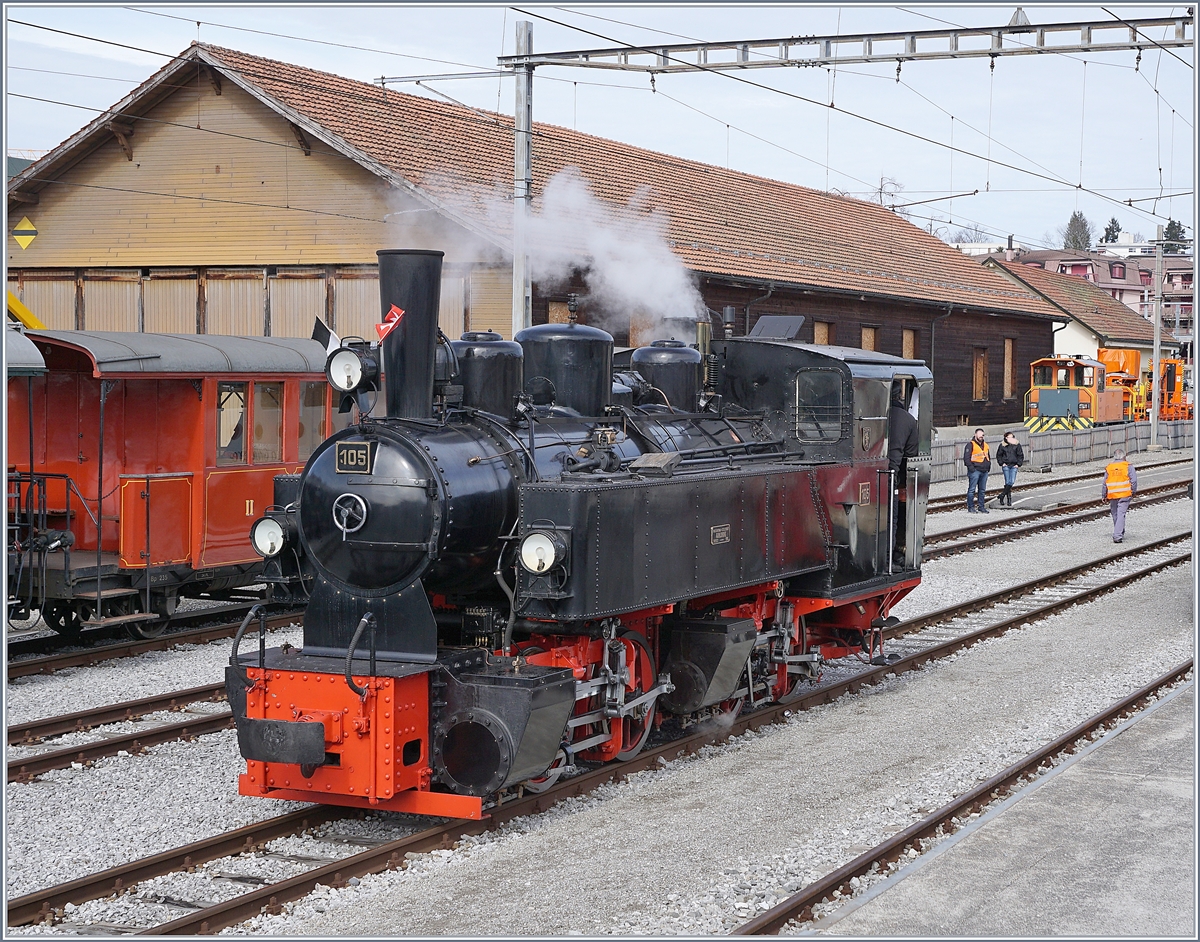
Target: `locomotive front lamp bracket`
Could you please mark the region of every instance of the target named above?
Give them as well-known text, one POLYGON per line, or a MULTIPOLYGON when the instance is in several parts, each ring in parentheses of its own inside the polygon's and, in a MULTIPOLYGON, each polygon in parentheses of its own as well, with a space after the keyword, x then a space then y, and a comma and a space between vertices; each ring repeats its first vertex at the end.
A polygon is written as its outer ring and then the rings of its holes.
POLYGON ((344 345, 331 352, 327 358, 325 370, 328 382, 343 395, 357 392, 377 389, 380 372, 378 356, 378 351, 365 342, 353 342, 344 345))
POLYGON ((567 555, 567 543, 560 534, 552 530, 539 529, 532 532, 522 540, 519 553, 520 563, 526 571, 536 575, 544 574, 565 562, 567 555))
POLYGON ((286 542, 286 533, 280 523, 271 517, 267 516, 255 521, 250 530, 250 540, 256 552, 264 558, 272 558, 281 552, 286 542))

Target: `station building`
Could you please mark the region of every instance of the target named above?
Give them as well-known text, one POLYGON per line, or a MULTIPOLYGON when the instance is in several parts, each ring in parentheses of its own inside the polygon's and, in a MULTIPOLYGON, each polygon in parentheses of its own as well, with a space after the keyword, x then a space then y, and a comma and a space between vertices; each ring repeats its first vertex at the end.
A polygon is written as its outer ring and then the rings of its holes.
MULTIPOLYGON (((425 247, 446 251, 441 318, 448 336, 466 329, 511 333, 513 118, 387 90, 371 84, 197 42, 101 116, 8 181, 8 288, 51 328, 308 337, 317 316, 343 336, 370 336, 379 314, 375 250, 386 247, 425 247)), ((746 333, 762 314, 804 314, 803 341, 865 348, 927 360, 936 375, 935 423, 988 424, 1020 420, 1030 361, 1053 352, 1052 328, 1069 319, 1043 296, 964 255, 879 205, 691 161, 546 124, 534 124, 532 214, 539 214, 548 181, 572 167, 618 226, 632 214, 661 222, 661 238, 690 273, 711 312, 735 307, 734 333, 746 333)), ((579 276, 556 285, 534 284, 533 322, 566 318, 566 295, 584 283, 579 276)), ((634 321, 609 312, 603 324, 620 344, 648 342, 634 321)), ((580 319, 594 315, 585 294, 580 319)))

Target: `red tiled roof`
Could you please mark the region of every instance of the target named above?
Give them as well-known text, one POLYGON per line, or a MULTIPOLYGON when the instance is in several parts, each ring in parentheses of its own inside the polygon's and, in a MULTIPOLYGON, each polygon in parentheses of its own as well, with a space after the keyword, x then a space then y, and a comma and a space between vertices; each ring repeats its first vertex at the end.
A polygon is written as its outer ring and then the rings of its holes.
POLYGON ((1000 267, 1059 307, 1102 338, 1104 343, 1116 341, 1143 344, 1153 343, 1153 325, 1114 298, 1106 291, 1084 278, 1047 271, 1037 266, 999 260, 993 260, 988 264, 1000 267))
MULTIPOLYGON (((1052 317, 1056 312, 1045 301, 877 204, 831 195, 804 187, 667 155, 552 125, 535 123, 533 143, 534 213, 548 180, 567 167, 577 167, 596 197, 620 213, 657 211, 667 220, 665 235, 676 255, 693 271, 731 278, 747 278, 838 291, 888 296, 926 303, 1052 317)), ((164 68, 156 78, 200 58, 253 95, 398 187, 411 188, 503 248, 511 245, 511 210, 496 213, 495 203, 511 199, 513 174, 513 119, 508 116, 400 93, 352 79, 196 42, 176 62, 164 68)), ((90 127, 63 144, 83 144, 90 127)))

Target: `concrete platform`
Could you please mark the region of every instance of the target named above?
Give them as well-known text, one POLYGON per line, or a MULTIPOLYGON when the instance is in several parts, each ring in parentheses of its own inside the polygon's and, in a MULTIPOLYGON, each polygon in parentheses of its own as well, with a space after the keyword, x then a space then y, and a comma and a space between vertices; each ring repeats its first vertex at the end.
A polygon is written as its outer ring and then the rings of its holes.
POLYGON ((1037 787, 1028 787, 1024 796, 938 854, 916 860, 904 879, 891 878, 877 896, 857 906, 853 902, 815 925, 816 934, 834 936, 965 937, 1197 937, 1194 813, 1195 693, 1191 686, 1037 787))

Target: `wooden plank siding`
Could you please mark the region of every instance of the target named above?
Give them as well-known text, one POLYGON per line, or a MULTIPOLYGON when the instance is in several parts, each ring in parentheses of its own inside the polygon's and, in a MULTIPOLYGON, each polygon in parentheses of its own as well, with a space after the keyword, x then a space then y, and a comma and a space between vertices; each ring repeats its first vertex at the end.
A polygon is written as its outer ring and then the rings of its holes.
POLYGON ((51 330, 68 330, 76 328, 76 280, 73 274, 53 273, 24 273, 18 274, 10 272, 7 288, 20 300, 51 330))
POLYGON ((444 249, 448 262, 472 262, 479 241, 413 198, 394 189, 349 158, 312 139, 310 156, 305 156, 286 120, 227 81, 218 96, 204 77, 188 83, 136 122, 130 161, 114 137, 39 191, 39 203, 28 211, 39 236, 23 251, 10 236, 7 242, 9 268, 219 266, 375 263, 377 249, 396 246, 444 249))
POLYGON ((511 340, 512 332, 512 268, 483 268, 472 271, 469 278, 468 329, 475 331, 494 331, 511 340))
POLYGON ((195 272, 181 276, 147 276, 142 281, 143 303, 143 328, 145 332, 160 333, 194 333, 197 329, 197 302, 198 280, 195 272))
POLYGON ((803 315, 806 319, 798 338, 802 342, 815 343, 815 324, 829 324, 836 343, 848 346, 861 342, 864 327, 874 329, 874 348, 877 352, 925 360, 935 374, 934 420, 937 425, 956 425, 965 415, 967 424, 1019 423, 1023 417, 1024 397, 1029 387, 1029 363, 1053 352, 1052 322, 1027 317, 954 313, 947 317, 946 310, 872 298, 823 296, 790 288, 776 288, 769 297, 751 305, 749 323, 746 318, 746 306, 768 292, 764 288, 733 287, 713 279, 701 279, 700 289, 707 308, 720 312, 726 304, 736 306, 738 317, 733 334, 745 336, 763 314, 803 315), (988 349, 987 400, 973 401, 973 349, 988 349), (1017 364, 1006 391, 1004 371, 1005 340, 1011 341, 1011 363, 1017 364))

